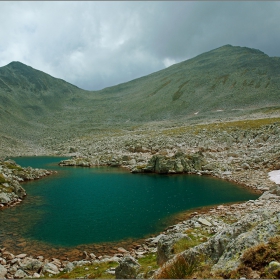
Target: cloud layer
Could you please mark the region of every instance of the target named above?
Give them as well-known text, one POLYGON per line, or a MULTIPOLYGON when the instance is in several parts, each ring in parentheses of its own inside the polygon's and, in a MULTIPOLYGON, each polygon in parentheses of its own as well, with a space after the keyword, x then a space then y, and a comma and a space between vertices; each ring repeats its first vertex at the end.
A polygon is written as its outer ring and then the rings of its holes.
POLYGON ((14 2, 0 2, 1 23, 0 32, 0 66, 4 66, 12 61, 19 61, 76 85, 84 89, 95 90, 131 80, 165 68, 174 63, 182 61, 226 44, 256 48, 271 56, 280 56, 280 2, 239 2, 193 2, 189 1, 167 2, 114 2, 77 1, 65 2, 58 2, 54 1, 46 2, 14 2))

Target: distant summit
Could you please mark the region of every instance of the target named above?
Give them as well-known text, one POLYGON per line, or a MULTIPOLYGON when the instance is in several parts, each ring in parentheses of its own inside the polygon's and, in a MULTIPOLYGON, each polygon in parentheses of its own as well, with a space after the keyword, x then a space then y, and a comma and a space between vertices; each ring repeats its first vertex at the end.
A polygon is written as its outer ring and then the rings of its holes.
POLYGON ((4 67, 12 71, 15 71, 17 73, 22 73, 20 74, 27 73, 32 73, 32 72, 36 75, 35 73, 40 70, 37 70, 21 62, 17 61, 14 61, 3 67, 1 68, 5 68, 4 67))
POLYGON ((24 138, 34 131, 36 122, 36 135, 48 130, 51 135, 56 135, 63 131, 76 131, 81 134, 91 131, 92 127, 100 129, 105 126, 116 125, 141 124, 153 121, 181 121, 185 122, 197 120, 223 119, 266 110, 278 110, 280 106, 280 59, 276 57, 270 57, 261 51, 251 48, 225 45, 146 76, 98 91, 85 91, 60 79, 55 78, 20 62, 13 62, 0 68, 0 104, 1 128, 11 136, 20 135, 24 138))
POLYGON ((209 52, 218 51, 226 51, 243 52, 247 52, 245 51, 252 53, 258 54, 262 54, 266 55, 265 53, 257 49, 245 47, 235 46, 233 46, 229 44, 228 44, 226 45, 225 45, 211 51, 209 52))
MULTIPOLYGON (((20 91, 25 91, 25 93, 34 92, 38 93, 43 91, 47 91, 49 89, 64 87, 64 89, 67 83, 67 87, 71 86, 76 88, 76 86, 70 84, 60 79, 55 78, 41 71, 35 69, 18 61, 13 61, 7 65, 0 68, 0 80, 2 83, 2 90, 6 89, 6 90, 15 92, 20 91)), ((1 82, 0 83, 0 90, 1 88, 1 82)))
POLYGON ((6 67, 13 68, 21 68, 28 67, 32 68, 32 67, 25 64, 21 62, 17 61, 13 61, 11 62, 7 65, 6 66, 6 67))

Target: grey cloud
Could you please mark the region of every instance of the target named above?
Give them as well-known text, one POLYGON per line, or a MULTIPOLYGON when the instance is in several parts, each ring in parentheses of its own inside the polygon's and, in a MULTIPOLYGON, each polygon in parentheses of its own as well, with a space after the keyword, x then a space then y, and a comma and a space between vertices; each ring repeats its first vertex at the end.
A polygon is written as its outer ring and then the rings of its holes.
MULTIPOLYGON (((279 14, 279 3, 271 2, 211 2, 195 2, 175 2, 174 4, 169 2, 164 2, 162 8, 158 13, 164 13, 164 16, 153 15, 158 19, 153 25, 151 20, 145 22, 147 30, 149 25, 155 27, 150 30, 149 38, 155 38, 155 40, 146 40, 147 47, 153 51, 155 55, 172 57, 180 60, 184 58, 193 56, 220 46, 226 44, 240 45, 258 48, 259 44, 263 46, 263 51, 276 52, 279 54, 279 25, 280 21, 279 14), (272 39, 274 33, 277 37, 272 41, 268 41, 265 37, 272 39)), ((144 38, 139 39, 144 41, 144 38)))
POLYGON ((200 2, 183 1, 143 2, 97 2, 93 1, 79 2, 42 2, 0 2, 1 25, 0 34, 0 67, 14 60, 18 60, 31 66, 86 89, 99 89, 131 80, 164 68, 174 62, 179 62, 223 45, 228 44, 257 48, 272 56, 280 56, 280 20, 279 16, 280 2, 227 2, 200 2))

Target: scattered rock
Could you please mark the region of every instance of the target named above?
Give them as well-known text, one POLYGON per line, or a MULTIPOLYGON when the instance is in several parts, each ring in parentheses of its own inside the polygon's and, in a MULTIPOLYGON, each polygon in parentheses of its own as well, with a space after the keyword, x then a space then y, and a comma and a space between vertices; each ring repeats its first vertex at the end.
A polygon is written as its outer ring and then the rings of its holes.
POLYGON ((157 244, 157 263, 158 265, 162 265, 164 263, 172 257, 173 257, 174 253, 173 245, 178 241, 182 239, 189 239, 189 238, 186 234, 178 233, 173 233, 175 234, 164 235, 160 238, 157 244))
POLYGON ((127 250, 121 247, 120 246, 117 250, 119 251, 117 252, 124 253, 129 253, 127 250))
POLYGON ((198 221, 199 222, 204 225, 209 226, 209 227, 213 225, 207 220, 202 218, 199 218, 198 221))
POLYGON ((43 264, 43 263, 38 260, 34 259, 27 257, 29 258, 25 258, 21 261, 19 263, 20 268, 24 271, 28 271, 31 274, 36 272, 38 273, 41 268, 43 264))
POLYGON ((42 272, 43 270, 43 273, 47 272, 53 274, 58 274, 59 272, 59 270, 57 266, 51 263, 46 263, 43 267, 42 272))
POLYGON ((95 260, 96 259, 96 255, 92 253, 89 254, 91 255, 89 255, 91 259, 95 260))
POLYGON ((280 263, 276 261, 272 261, 271 263, 270 261, 268 268, 269 272, 272 272, 276 270, 280 269, 280 263))
POLYGON ((4 279, 5 278, 7 273, 7 269, 2 265, 0 263, 0 279, 4 279))
POLYGON ((74 266, 72 262, 67 262, 67 264, 65 266, 64 271, 67 272, 71 272, 74 268, 74 266))
POLYGON ((249 169, 250 169, 250 165, 247 163, 243 163, 241 166, 242 168, 246 170, 249 169))
POLYGON ((34 273, 33 276, 33 278, 40 278, 40 274, 38 273, 34 273))
POLYGON ((23 270, 19 269, 19 271, 18 269, 14 275, 15 280, 16 279, 20 279, 25 278, 28 276, 23 270))
POLYGON ((126 256, 121 260, 119 265, 115 270, 116 279, 136 279, 140 266, 138 262, 132 257, 130 256, 126 256))
POLYGON ((28 254, 18 254, 20 255, 16 255, 15 257, 21 259, 25 258, 27 255, 28 254))
POLYGON ((0 194, 0 203, 3 204, 8 204, 11 200, 7 194, 3 192, 1 193, 0 194))

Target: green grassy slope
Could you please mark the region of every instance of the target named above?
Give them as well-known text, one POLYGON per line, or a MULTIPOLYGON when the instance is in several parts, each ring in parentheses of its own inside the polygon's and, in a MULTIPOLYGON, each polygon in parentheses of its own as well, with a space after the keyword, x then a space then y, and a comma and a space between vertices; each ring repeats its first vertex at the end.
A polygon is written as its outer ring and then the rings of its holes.
POLYGON ((237 109, 250 109, 267 107, 280 105, 280 58, 271 58, 260 51, 248 48, 234 47, 227 45, 222 47, 198 56, 194 58, 174 65, 166 69, 133 81, 113 87, 104 89, 101 94, 115 98, 119 105, 113 107, 115 114, 122 106, 122 114, 137 121, 145 120, 147 121, 151 120, 170 119, 180 117, 189 117, 195 113, 202 114, 210 113, 219 110, 235 111, 237 109))
POLYGON ((18 62, 14 62, 0 68, 0 134, 17 138, 28 139, 32 141, 45 135, 61 137, 69 137, 69 131, 73 134, 85 134, 93 129, 118 125, 128 126, 134 124, 141 124, 152 121, 172 121, 177 120, 186 121, 195 119, 200 121, 215 118, 225 118, 248 114, 253 111, 280 111, 280 58, 268 56, 261 51, 244 47, 234 47, 230 45, 226 45, 169 67, 165 69, 129 82, 121 84, 98 91, 85 91, 75 86, 18 62))

